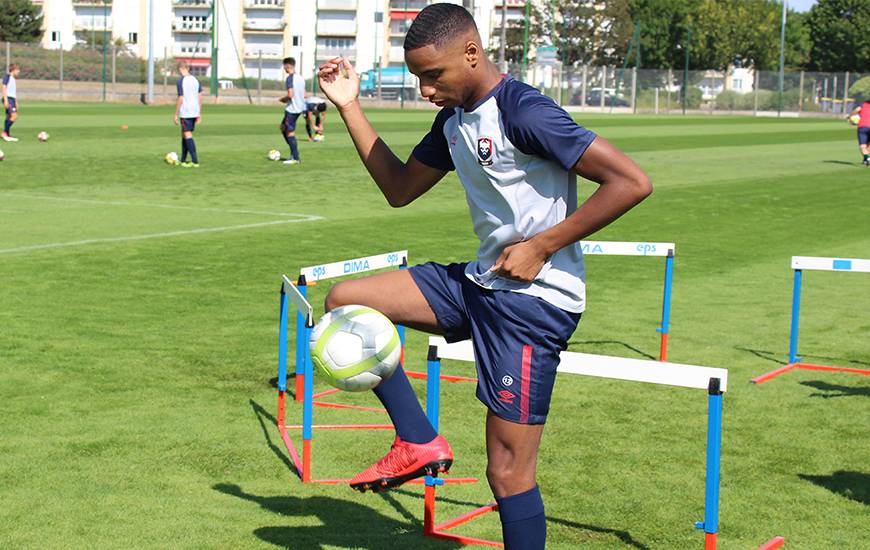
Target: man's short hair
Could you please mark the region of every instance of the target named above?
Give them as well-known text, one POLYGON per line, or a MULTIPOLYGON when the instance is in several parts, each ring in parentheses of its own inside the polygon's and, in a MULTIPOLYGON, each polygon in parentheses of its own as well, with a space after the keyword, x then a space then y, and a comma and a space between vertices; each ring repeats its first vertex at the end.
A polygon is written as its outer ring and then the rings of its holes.
POLYGON ((184 61, 180 61, 177 63, 177 67, 179 70, 184 69, 188 69, 189 71, 190 66, 188 62, 184 61))
POLYGON ((325 103, 320 103, 316 105, 316 108, 317 112, 321 113, 326 111, 327 107, 326 103, 324 102, 325 103))
POLYGON ((408 51, 427 46, 431 44, 437 47, 441 47, 452 39, 472 29, 476 29, 476 24, 471 14, 463 7, 455 4, 439 3, 427 6, 418 14, 407 33, 404 42, 404 50, 408 51))
POLYGON ((283 59, 283 63, 284 65, 288 65, 295 66, 296 62, 295 58, 291 57, 287 57, 283 59))
POLYGON ((8 68, 8 72, 11 72, 17 69, 20 69, 20 64, 16 63, 10 63, 9 67, 8 68))

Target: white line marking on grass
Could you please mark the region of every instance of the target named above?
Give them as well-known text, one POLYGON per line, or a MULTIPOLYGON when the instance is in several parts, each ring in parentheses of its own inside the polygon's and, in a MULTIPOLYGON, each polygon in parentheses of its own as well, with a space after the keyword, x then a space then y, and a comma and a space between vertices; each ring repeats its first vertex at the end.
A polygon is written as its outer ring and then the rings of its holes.
MULTIPOLYGON (((301 214, 281 212, 255 211, 250 210, 228 209, 174 205, 170 205, 150 203, 141 203, 122 201, 111 201, 91 199, 84 199, 15 193, 2 193, 0 195, 5 196, 33 199, 104 205, 159 208, 213 212, 246 214, 276 216, 302 216, 301 214)), ((321 219, 315 215, 312 219, 321 219)))
POLYGON ((319 216, 299 215, 300 219, 280 220, 249 224, 187 230, 141 235, 121 237, 90 239, 68 242, 34 245, 5 249, 0 249, 0 254, 24 252, 39 250, 72 247, 106 243, 123 242, 190 235, 248 229, 294 223, 320 220, 325 219, 319 216))

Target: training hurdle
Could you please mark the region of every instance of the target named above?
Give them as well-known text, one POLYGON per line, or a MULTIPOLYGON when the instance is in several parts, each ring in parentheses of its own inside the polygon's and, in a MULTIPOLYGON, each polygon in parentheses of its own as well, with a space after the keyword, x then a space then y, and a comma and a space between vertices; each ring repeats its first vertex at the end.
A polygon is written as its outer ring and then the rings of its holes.
MULTIPOLYGON (((407 267, 407 249, 383 254, 306 267, 302 268, 295 285, 285 274, 282 278, 279 312, 278 406, 277 425, 289 453, 303 482, 335 484, 349 481, 344 479, 311 479, 313 429, 344 430, 393 430, 393 424, 313 424, 313 407, 360 410, 384 413, 383 409, 322 401, 321 398, 341 391, 335 388, 314 394, 313 388, 313 368, 308 343, 311 332, 314 326, 313 309, 307 299, 308 287, 314 285, 319 281, 387 268, 403 269, 407 267), (303 405, 302 425, 287 425, 285 421, 286 407, 286 389, 290 302, 296 307, 295 369, 296 389, 295 400, 303 405), (288 429, 301 429, 303 438, 302 460, 298 455, 288 433, 288 429)), ((397 325, 401 343, 404 352, 405 327, 397 325)))
POLYGON ((779 376, 793 369, 799 369, 817 371, 831 371, 870 375, 870 370, 854 368, 832 366, 804 363, 798 355, 798 342, 801 290, 804 270, 848 272, 859 273, 870 273, 870 259, 854 259, 794 256, 791 260, 791 267, 794 271, 793 282, 792 308, 788 364, 779 368, 752 379, 753 383, 760 384, 779 376))
MULTIPOLYGON (((722 420, 722 397, 727 388, 728 371, 724 369, 572 352, 562 352, 558 372, 561 373, 706 390, 708 397, 708 415, 706 457, 706 483, 703 521, 696 522, 695 527, 705 531, 705 550, 716 550, 718 532, 719 490, 722 420)), ((436 523, 436 489, 444 480, 426 475, 424 499, 424 535, 449 540, 463 544, 503 547, 503 543, 455 534, 448 531, 473 519, 498 509, 497 503, 492 503, 442 523, 436 523)), ((428 382, 427 387, 427 414, 433 426, 438 429, 441 360, 445 359, 469 362, 475 362, 473 346, 470 341, 449 344, 441 337, 430 337, 427 361, 428 382)))

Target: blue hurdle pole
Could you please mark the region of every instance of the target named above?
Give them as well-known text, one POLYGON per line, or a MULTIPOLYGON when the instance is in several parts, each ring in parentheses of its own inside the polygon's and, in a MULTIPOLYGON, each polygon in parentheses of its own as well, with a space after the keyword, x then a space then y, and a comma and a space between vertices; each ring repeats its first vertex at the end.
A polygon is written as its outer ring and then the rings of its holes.
MULTIPOLYGON (((402 351, 402 357, 404 357, 405 341, 405 327, 402 325, 395 325, 400 339, 400 344, 402 351)), ((403 256, 399 269, 403 270, 408 268, 407 258, 403 256)))
POLYGON ((429 346, 427 361, 427 380, 426 403, 426 413, 431 425, 438 433, 439 425, 440 393, 440 360, 437 354, 437 346, 429 346))
POLYGON ((789 364, 796 363, 799 359, 797 355, 798 343, 799 314, 800 312, 800 298, 802 282, 802 269, 794 269, 793 295, 789 355, 789 364))
POLYGON ((287 353, 288 327, 288 298, 282 285, 280 296, 279 317, 279 354, 278 377, 277 383, 279 391, 283 392, 286 391, 287 353))
POLYGON ((711 377, 708 390, 708 427, 705 502, 704 522, 696 522, 696 527, 704 530, 706 534, 705 549, 715 549, 718 530, 721 446, 722 418, 722 393, 720 389, 720 379, 711 377))
MULTIPOLYGON (((309 353, 307 344, 308 340, 304 335, 304 328, 307 320, 301 312, 297 312, 296 321, 296 341, 295 345, 296 359, 295 373, 297 377, 304 374, 304 366, 306 357, 309 353)), ((304 275, 300 275, 296 285, 302 296, 307 298, 307 283, 304 275)), ((296 402, 301 400, 298 384, 297 389, 296 402)))
MULTIPOLYGON (((302 479, 303 483, 307 483, 311 481, 311 450, 313 435, 313 364, 306 344, 305 347, 306 352, 303 355, 303 368, 304 374, 303 391, 304 395, 303 404, 303 466, 302 479)), ((313 319, 306 319, 302 329, 303 342, 307 344, 313 327, 313 319)))
POLYGON ((659 361, 666 361, 667 357, 667 351, 671 305, 671 300, 673 276, 673 269, 674 257, 673 250, 669 250, 668 256, 666 257, 665 268, 665 278, 663 294, 663 300, 661 326, 657 331, 662 335, 659 361))

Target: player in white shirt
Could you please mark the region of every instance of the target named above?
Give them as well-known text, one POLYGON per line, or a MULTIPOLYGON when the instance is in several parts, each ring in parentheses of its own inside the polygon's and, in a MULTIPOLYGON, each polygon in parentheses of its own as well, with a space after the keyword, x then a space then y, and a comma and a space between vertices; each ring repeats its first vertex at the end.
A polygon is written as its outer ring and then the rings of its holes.
POLYGON ((174 123, 181 126, 182 138, 182 154, 180 163, 181 167, 199 167, 197 151, 193 136, 196 124, 201 123, 202 87, 197 78, 190 74, 188 62, 180 61, 177 66, 180 77, 177 83, 177 97, 174 123), (187 159, 190 154, 190 163, 187 159))
POLYGON ((293 57, 288 57, 283 60, 283 66, 287 76, 285 83, 287 93, 278 100, 286 105, 284 115, 280 128, 283 136, 290 149, 290 156, 283 164, 298 165, 300 161, 295 131, 298 117, 306 112, 305 91, 305 80, 295 72, 296 62, 293 57))
MULTIPOLYGON (((327 310, 346 304, 362 304, 378 309, 396 323, 444 336, 450 342, 471 338, 474 345, 478 374, 477 398, 486 406, 487 479, 498 503, 506 550, 538 550, 544 548, 546 529, 543 501, 536 480, 537 455, 561 352, 576 328, 585 305, 585 275, 579 241, 613 222, 652 192, 650 180, 633 161, 601 137, 580 126, 552 100, 531 87, 502 75, 486 53, 472 16, 458 4, 437 3, 423 8, 411 26, 404 41, 405 60, 410 71, 420 79, 420 94, 440 108, 431 129, 404 163, 388 148, 365 117, 359 101, 359 77, 348 60, 337 57, 319 68, 320 88, 336 106, 369 173, 392 207, 406 206, 435 186, 449 171, 455 170, 465 190, 479 247, 475 261, 450 265, 428 264, 340 283, 332 288, 326 299, 327 310), (591 197, 578 207, 577 174, 600 185, 591 197)), ((396 438, 388 455, 349 482, 357 490, 383 490, 451 466, 453 451, 429 423, 401 367, 374 390, 396 427, 396 438)))
POLYGON ((20 65, 16 63, 10 63, 7 74, 2 78, 2 96, 5 113, 4 128, 1 136, 4 141, 9 142, 17 142, 18 138, 11 137, 10 131, 12 126, 18 118, 17 87, 17 78, 20 73, 20 65))

